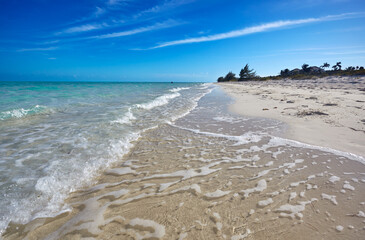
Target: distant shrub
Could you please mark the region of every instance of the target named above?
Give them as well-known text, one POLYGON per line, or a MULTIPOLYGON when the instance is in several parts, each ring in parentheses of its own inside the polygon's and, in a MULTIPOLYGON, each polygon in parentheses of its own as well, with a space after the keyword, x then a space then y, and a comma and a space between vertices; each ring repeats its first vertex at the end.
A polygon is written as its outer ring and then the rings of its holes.
POLYGON ((224 77, 219 77, 217 81, 219 82, 234 81, 261 81, 272 80, 293 79, 297 80, 310 79, 320 78, 330 76, 358 76, 365 75, 365 71, 363 66, 355 66, 357 67, 350 66, 343 70, 342 69, 342 63, 338 62, 332 66, 333 70, 328 70, 326 71, 323 69, 331 67, 330 66, 326 61, 321 67, 314 66, 310 66, 307 64, 302 64, 302 69, 296 68, 292 70, 287 69, 281 70, 279 75, 275 76, 271 76, 261 77, 257 75, 253 69, 250 69, 248 64, 241 70, 239 75, 239 79, 237 79, 234 73, 230 72, 224 77))

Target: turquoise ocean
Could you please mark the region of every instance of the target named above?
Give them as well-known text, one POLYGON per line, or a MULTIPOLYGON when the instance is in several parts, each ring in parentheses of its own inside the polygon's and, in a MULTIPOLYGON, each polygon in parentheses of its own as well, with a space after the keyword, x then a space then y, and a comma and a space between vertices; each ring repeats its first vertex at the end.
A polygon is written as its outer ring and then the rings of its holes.
POLYGON ((94 180, 98 175, 123 157, 133 145, 133 141, 137 140, 144 131, 155 128, 161 124, 174 121, 189 113, 196 107, 199 100, 214 88, 213 84, 199 83, 84 83, 67 82, 0 82, 0 207, 0 233, 4 231, 10 222, 26 223, 33 219, 50 216, 68 210, 62 203, 70 193, 78 189, 92 185, 94 180))

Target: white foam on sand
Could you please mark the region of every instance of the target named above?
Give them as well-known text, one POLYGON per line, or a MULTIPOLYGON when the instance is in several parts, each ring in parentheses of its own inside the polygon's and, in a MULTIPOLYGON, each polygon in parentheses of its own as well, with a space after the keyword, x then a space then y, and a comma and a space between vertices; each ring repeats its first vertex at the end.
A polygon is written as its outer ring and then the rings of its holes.
POLYGON ((267 183, 265 179, 263 179, 259 181, 258 182, 256 186, 256 187, 240 191, 244 193, 244 197, 246 198, 252 193, 257 193, 261 192, 267 188, 267 183))
POLYGON ((214 192, 206 193, 204 196, 211 199, 214 198, 219 198, 229 194, 232 191, 222 191, 219 189, 218 189, 214 192))
POLYGON ((274 202, 272 198, 267 198, 269 199, 262 200, 257 203, 258 207, 262 208, 267 206, 273 203, 274 202))
POLYGON ((337 227, 336 225, 336 230, 339 232, 343 231, 344 227, 340 225, 338 225, 337 227))
POLYGON ((171 194, 179 192, 187 191, 192 190, 196 193, 201 193, 201 189, 199 185, 195 184, 192 184, 192 185, 179 188, 172 191, 169 193, 171 194))
POLYGON ((281 206, 277 209, 276 208, 275 212, 279 212, 281 214, 278 216, 282 217, 294 219, 294 218, 301 219, 303 218, 303 214, 301 213, 305 210, 305 206, 308 204, 312 203, 313 201, 317 201, 317 199, 315 198, 313 198, 309 201, 299 201, 297 205, 286 204, 281 206))
POLYGON ((337 205, 338 204, 336 200, 336 196, 334 195, 330 195, 323 193, 321 195, 322 199, 325 199, 330 201, 335 205, 337 205))
POLYGON ((340 180, 340 178, 336 176, 331 176, 329 179, 330 182, 333 183, 334 183, 340 180))
POLYGON ((176 127, 185 130, 193 132, 197 134, 200 134, 208 136, 220 138, 224 138, 230 140, 238 142, 234 145, 241 145, 250 143, 254 143, 259 142, 262 138, 262 136, 261 136, 256 133, 251 132, 247 132, 244 134, 239 136, 229 135, 224 134, 216 133, 201 131, 198 129, 187 128, 179 126, 173 125, 176 127))
POLYGON ((297 197, 297 193, 295 192, 291 192, 289 196, 289 202, 297 197))
POLYGON ((301 191, 299 195, 302 199, 303 198, 305 197, 305 191, 301 191))
POLYGON ((349 152, 345 152, 326 147, 317 146, 308 144, 293 140, 278 137, 274 136, 271 136, 271 138, 268 144, 267 143, 268 147, 273 146, 284 146, 288 145, 294 147, 306 148, 323 151, 335 154, 336 155, 345 157, 351 160, 357 161, 363 164, 365 164, 365 158, 361 156, 349 152))
POLYGON ((169 187, 173 185, 178 183, 180 181, 175 181, 171 182, 165 183, 160 184, 159 191, 161 192, 168 188, 169 187))
POLYGON ((273 161, 270 161, 263 166, 267 167, 272 166, 273 165, 273 161))
POLYGON ((360 211, 355 215, 359 217, 365 218, 365 213, 363 211, 360 211))
POLYGON ((308 181, 303 181, 305 180, 302 181, 294 182, 290 184, 290 187, 296 187, 300 185, 301 184, 303 184, 307 182, 308 181))
MULTIPOLYGON (((209 168, 216 165, 216 163, 213 163, 208 165, 197 169, 193 169, 181 170, 171 173, 161 174, 155 174, 151 176, 147 177, 144 178, 144 180, 159 178, 166 178, 181 177, 180 181, 182 181, 192 178, 200 176, 205 176, 218 171, 221 170, 220 168, 216 169, 211 169, 209 168)), ((179 181, 175 181, 177 182, 173 182, 173 184, 167 184, 167 187, 163 187, 162 186, 163 190, 172 185, 179 182, 179 181)))
POLYGON ((107 173, 120 176, 123 175, 130 174, 134 174, 137 172, 129 167, 125 167, 123 168, 115 168, 107 171, 107 173))
POLYGON ((251 178, 251 180, 259 178, 267 174, 272 170, 274 169, 267 169, 269 170, 264 170, 258 173, 255 177, 251 178))
POLYGON ((346 181, 345 182, 343 186, 344 189, 347 189, 353 191, 356 189, 346 181))

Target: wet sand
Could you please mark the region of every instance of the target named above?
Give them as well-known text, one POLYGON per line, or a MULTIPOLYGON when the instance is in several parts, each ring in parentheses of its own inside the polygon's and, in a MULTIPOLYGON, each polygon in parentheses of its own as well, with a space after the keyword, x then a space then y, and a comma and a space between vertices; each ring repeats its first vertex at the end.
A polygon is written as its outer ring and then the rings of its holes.
POLYGON ((83 238, 100 239, 311 239, 364 239, 365 225, 365 166, 361 158, 346 153, 330 152, 326 149, 316 148, 280 137, 285 129, 285 125, 277 121, 259 118, 248 118, 228 113, 226 109, 231 100, 219 93, 213 92, 202 99, 196 109, 190 114, 172 123, 168 123, 145 132, 128 154, 123 157, 113 168, 101 174, 95 186, 72 193, 67 202, 71 210, 60 214, 53 218, 38 218, 25 225, 11 224, 4 236, 5 239, 79 239, 83 238))

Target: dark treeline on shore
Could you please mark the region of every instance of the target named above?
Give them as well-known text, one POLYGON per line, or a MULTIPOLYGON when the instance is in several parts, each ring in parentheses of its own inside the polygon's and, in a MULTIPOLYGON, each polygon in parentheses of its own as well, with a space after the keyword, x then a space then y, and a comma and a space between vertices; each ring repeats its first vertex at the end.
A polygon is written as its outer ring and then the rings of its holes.
POLYGON ((291 70, 287 69, 281 70, 279 75, 275 76, 271 76, 261 77, 257 75, 253 69, 250 69, 248 64, 241 70, 238 78, 235 73, 230 72, 224 77, 219 77, 217 81, 219 82, 236 81, 264 80, 269 80, 292 79, 303 79, 323 77, 330 76, 344 76, 365 75, 365 71, 363 66, 355 66, 357 67, 350 66, 342 70, 342 63, 338 62, 330 68, 330 63, 329 65, 327 62, 319 67, 315 66, 310 66, 307 64, 303 64, 301 68, 296 68, 291 70))

